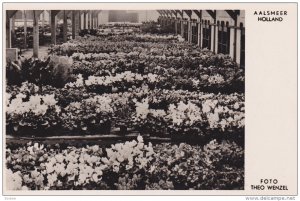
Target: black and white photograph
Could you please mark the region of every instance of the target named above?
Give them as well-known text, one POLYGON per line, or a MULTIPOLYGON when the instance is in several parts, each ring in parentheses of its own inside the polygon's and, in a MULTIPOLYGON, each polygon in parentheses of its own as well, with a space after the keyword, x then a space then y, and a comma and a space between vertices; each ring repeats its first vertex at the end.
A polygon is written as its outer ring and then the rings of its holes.
POLYGON ((6 31, 5 109, 5 131, 6 135, 5 160, 5 185, 8 190, 24 191, 49 190, 244 190, 245 113, 245 10, 200 9, 196 10, 101 10, 95 7, 96 10, 51 10, 44 10, 6 10, 6 31))

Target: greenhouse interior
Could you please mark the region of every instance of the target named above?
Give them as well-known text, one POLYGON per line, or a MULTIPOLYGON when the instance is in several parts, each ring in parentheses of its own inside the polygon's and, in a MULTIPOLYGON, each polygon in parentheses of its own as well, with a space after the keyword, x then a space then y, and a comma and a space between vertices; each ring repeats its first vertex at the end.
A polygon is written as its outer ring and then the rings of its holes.
POLYGON ((5 169, 6 185, 9 190, 244 190, 245 88, 245 12, 241 10, 6 10, 5 54, 6 64, 4 94, 6 157, 5 169))

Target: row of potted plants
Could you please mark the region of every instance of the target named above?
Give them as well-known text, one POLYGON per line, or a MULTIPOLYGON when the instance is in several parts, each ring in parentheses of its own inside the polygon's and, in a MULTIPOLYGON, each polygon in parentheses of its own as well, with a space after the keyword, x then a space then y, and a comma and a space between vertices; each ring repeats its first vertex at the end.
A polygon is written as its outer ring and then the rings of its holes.
POLYGON ((147 86, 135 89, 129 92, 107 93, 100 95, 90 92, 83 87, 81 82, 78 79, 76 83, 68 83, 64 89, 43 86, 44 90, 41 92, 40 87, 29 83, 23 83, 22 87, 18 88, 13 88, 6 95, 6 119, 8 132, 23 135, 27 133, 46 134, 45 129, 49 133, 63 133, 64 130, 75 133, 108 133, 111 126, 119 126, 125 124, 140 130, 146 129, 153 134, 166 133, 173 134, 177 133, 181 135, 186 134, 209 135, 209 130, 217 130, 221 132, 236 132, 244 129, 244 95, 235 93, 229 95, 202 93, 204 92, 193 92, 178 90, 164 90, 160 89, 150 90, 147 86))
POLYGON ((232 142, 226 141, 219 141, 213 140, 204 146, 190 145, 184 143, 176 144, 163 143, 155 145, 150 143, 146 144, 140 135, 137 140, 129 141, 122 143, 112 144, 111 147, 103 148, 97 145, 80 147, 57 145, 56 146, 29 142, 28 144, 24 145, 9 144, 6 149, 6 157, 5 180, 8 190, 126 190, 209 190, 239 190, 244 188, 244 161, 243 163, 244 153, 243 148, 232 142))

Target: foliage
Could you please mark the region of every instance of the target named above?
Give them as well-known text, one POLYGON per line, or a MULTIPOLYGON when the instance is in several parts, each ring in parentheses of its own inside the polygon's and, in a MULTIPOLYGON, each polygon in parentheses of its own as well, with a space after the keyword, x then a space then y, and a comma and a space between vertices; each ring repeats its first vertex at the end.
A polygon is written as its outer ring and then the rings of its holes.
POLYGON ((236 190, 244 188, 243 178, 244 179, 243 163, 244 153, 243 149, 235 144, 227 141, 218 142, 214 140, 203 146, 194 146, 183 143, 177 145, 173 145, 166 143, 162 143, 157 145, 145 144, 142 137, 140 136, 135 140, 128 142, 111 145, 111 148, 101 148, 97 145, 77 148, 72 146, 66 148, 62 148, 58 145, 54 147, 47 145, 35 143, 31 142, 24 146, 10 145, 6 150, 6 179, 7 187, 11 190, 106 190, 111 190, 115 189, 126 190, 152 190, 156 189, 163 190, 168 190, 172 189, 179 190, 197 189, 202 190, 236 190))

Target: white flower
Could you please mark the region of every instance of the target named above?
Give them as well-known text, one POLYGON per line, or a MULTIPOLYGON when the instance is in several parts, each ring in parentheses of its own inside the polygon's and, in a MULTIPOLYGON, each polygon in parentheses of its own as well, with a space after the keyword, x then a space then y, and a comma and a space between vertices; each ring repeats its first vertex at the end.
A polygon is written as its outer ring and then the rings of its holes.
POLYGON ((237 101, 234 105, 234 109, 237 109, 235 110, 239 109, 239 105, 237 101))
POLYGON ((110 163, 108 159, 106 157, 102 157, 101 160, 103 163, 108 164, 110 163))
POLYGON ((65 176, 66 172, 65 169, 65 165, 62 163, 58 163, 53 167, 54 169, 54 170, 56 173, 62 175, 60 176, 65 176))
POLYGON ((22 182, 21 173, 20 171, 13 173, 10 169, 6 169, 6 186, 8 189, 9 190, 21 190, 22 188, 22 182))
POLYGON ((219 74, 215 74, 217 75, 210 76, 208 80, 210 82, 208 83, 217 84, 223 84, 225 81, 223 76, 219 74))
POLYGON ((78 163, 74 163, 70 162, 70 164, 69 162, 65 170, 68 174, 72 174, 77 175, 78 173, 78 165, 79 167, 78 163))
POLYGON ((51 173, 53 174, 48 174, 47 178, 48 182, 48 186, 51 186, 49 187, 54 186, 54 182, 58 181, 57 180, 57 174, 55 173, 51 173))
POLYGON ((117 173, 119 172, 119 166, 113 166, 113 171, 117 173))
POLYGON ((33 170, 35 171, 31 171, 31 177, 34 179, 40 175, 40 172, 37 171, 37 169, 33 170))
POLYGON ((98 176, 95 172, 92 176, 92 178, 94 182, 98 182, 99 180, 98 176))
POLYGON ((46 168, 47 174, 49 174, 53 172, 54 172, 54 167, 53 163, 47 163, 45 164, 46 168))
POLYGON ((54 97, 54 94, 50 94, 52 95, 46 95, 42 98, 44 102, 45 105, 51 106, 56 105, 57 102, 54 97))
POLYGON ((88 176, 86 175, 88 174, 83 173, 81 174, 80 174, 78 178, 78 182, 80 185, 84 184, 88 176))
POLYGON ((64 156, 61 154, 57 154, 54 156, 56 160, 58 163, 62 163, 64 159, 64 156))
POLYGON ((208 121, 209 123, 211 128, 213 128, 217 127, 217 124, 219 120, 219 114, 217 113, 210 113, 207 115, 208 121))
POLYGON ((137 139, 139 143, 142 142, 143 142, 143 137, 139 135, 137 138, 137 139))

